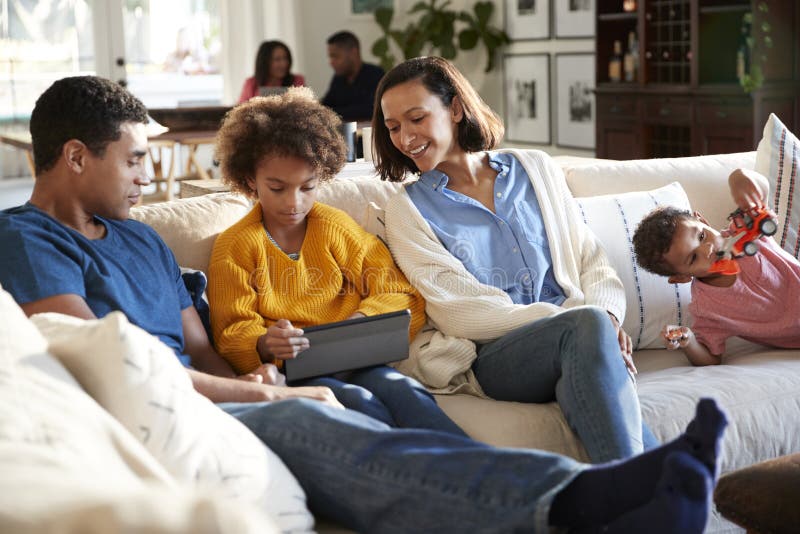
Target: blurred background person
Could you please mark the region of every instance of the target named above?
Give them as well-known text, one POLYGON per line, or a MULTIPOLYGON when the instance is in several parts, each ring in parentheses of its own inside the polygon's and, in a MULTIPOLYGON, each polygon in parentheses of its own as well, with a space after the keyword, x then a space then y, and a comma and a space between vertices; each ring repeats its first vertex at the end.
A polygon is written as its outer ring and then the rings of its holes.
POLYGON ((206 74, 214 71, 209 62, 209 53, 204 46, 202 37, 199 29, 189 26, 184 26, 179 29, 176 36, 176 48, 166 58, 164 62, 164 70, 168 72, 177 72, 189 75, 194 74, 206 74))
POLYGON ((247 78, 244 83, 238 102, 242 103, 260 94, 260 87, 278 87, 305 86, 305 80, 303 75, 291 73, 292 61, 292 55, 287 45, 277 40, 269 40, 261 43, 256 56, 254 72, 254 76, 247 78))
POLYGON ((327 92, 321 102, 332 109, 342 117, 343 121, 370 121, 372 117, 375 94, 378 84, 384 73, 383 69, 379 66, 363 62, 360 53, 360 44, 358 38, 352 33, 348 31, 340 31, 329 37, 327 41, 329 63, 335 72, 327 92))

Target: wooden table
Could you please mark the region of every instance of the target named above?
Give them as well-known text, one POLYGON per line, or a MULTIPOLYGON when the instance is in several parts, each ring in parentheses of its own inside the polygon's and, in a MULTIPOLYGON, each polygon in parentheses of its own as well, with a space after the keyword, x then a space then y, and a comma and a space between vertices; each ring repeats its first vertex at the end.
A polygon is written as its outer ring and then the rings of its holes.
POLYGON ((30 134, 21 132, 0 132, 0 143, 5 144, 24 151, 32 178, 35 177, 35 166, 33 156, 30 134))
MULTIPOLYGON (((187 180, 181 181, 180 185, 179 198, 189 198, 214 193, 230 191, 230 187, 224 184, 221 179, 201 179, 199 180, 187 180)), ((346 163, 342 170, 334 178, 338 180, 347 179, 363 176, 368 176, 375 173, 375 168, 373 162, 365 162, 362 158, 354 162, 346 163)))
MULTIPOLYGON (((157 184, 164 183, 166 187, 164 193, 164 198, 170 201, 173 197, 174 182, 196 177, 202 180, 209 180, 213 178, 200 164, 197 158, 197 149, 204 144, 213 144, 216 134, 216 130, 185 130, 181 131, 168 131, 148 138, 149 146, 149 154, 155 175, 150 178, 157 184), (179 145, 187 147, 188 151, 186 164, 183 174, 177 175, 175 168, 179 145), (165 159, 169 161, 169 166, 164 165, 165 159)), ((31 174, 35 179, 35 169, 30 132, 0 132, 0 142, 21 150, 25 153, 31 174)))

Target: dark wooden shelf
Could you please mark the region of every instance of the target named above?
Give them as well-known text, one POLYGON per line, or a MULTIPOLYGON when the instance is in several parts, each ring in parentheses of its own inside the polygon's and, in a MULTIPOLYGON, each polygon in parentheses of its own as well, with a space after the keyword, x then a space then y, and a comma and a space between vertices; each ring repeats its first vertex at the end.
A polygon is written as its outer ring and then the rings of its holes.
POLYGON ((616 21, 627 20, 636 21, 637 17, 637 12, 622 12, 620 13, 604 13, 597 16, 600 21, 616 21))
POLYGON ((723 5, 721 6, 702 6, 698 9, 701 15, 709 14, 730 13, 740 12, 743 13, 747 12, 751 9, 749 5, 723 5))
POLYGON ((596 155, 601 158, 628 159, 698 155, 754 150, 769 113, 775 112, 790 129, 800 130, 800 0, 769 0, 767 13, 758 9, 759 0, 638 0, 638 13, 622 13, 616 0, 597 0, 595 82, 596 116, 596 155), (739 50, 742 43, 742 15, 753 12, 752 40, 758 43, 763 37, 763 23, 767 22, 773 46, 762 66, 763 85, 751 94, 745 93, 738 81, 739 50), (613 41, 620 41, 626 51, 630 31, 635 32, 640 47, 635 82, 609 82, 608 65, 613 53, 613 41))

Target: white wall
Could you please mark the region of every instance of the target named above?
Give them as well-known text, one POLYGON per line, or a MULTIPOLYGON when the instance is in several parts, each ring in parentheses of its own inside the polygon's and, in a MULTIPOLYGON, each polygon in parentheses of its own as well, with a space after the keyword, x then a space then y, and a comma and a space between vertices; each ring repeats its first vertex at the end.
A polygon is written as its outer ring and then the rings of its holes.
MULTIPOLYGON (((377 59, 370 52, 373 42, 382 35, 372 16, 354 16, 349 13, 350 0, 297 0, 294 4, 294 13, 297 48, 293 48, 296 70, 305 75, 308 84, 321 96, 326 91, 332 72, 327 60, 325 42, 332 33, 344 29, 350 30, 360 38, 364 61, 377 63, 377 59)), ((486 75, 483 71, 485 60, 485 50, 469 51, 459 51, 455 63, 475 87, 487 103, 502 117, 504 109, 502 59, 497 57, 495 69, 486 75)), ((554 71, 555 53, 570 52, 594 52, 594 39, 552 39, 539 41, 516 41, 502 53, 551 53, 551 93, 554 107, 557 98, 566 96, 556 94, 554 71)), ((553 114, 551 130, 552 144, 548 146, 512 144, 515 146, 526 146, 543 149, 552 154, 570 154, 593 157, 595 151, 556 147, 556 118, 553 114)), ((393 27, 404 27, 407 19, 406 12, 419 0, 395 0, 396 10, 393 27)), ((502 27, 504 18, 504 1, 495 1, 494 25, 502 27)), ((471 10, 475 0, 452 0, 451 8, 457 10, 471 10)))

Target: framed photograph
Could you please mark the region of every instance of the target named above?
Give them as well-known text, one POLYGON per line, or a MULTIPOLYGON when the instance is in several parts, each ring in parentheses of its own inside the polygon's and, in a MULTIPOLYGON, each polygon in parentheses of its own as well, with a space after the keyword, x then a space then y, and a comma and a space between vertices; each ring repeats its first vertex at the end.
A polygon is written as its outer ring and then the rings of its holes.
MULTIPOLYGON (((550 39, 550 0, 505 0, 505 30, 512 41, 522 40, 550 39)), ((559 0, 555 3, 563 1, 559 0)))
POLYGON ((504 76, 505 116, 506 138, 510 141, 547 145, 551 144, 550 125, 550 55, 546 53, 509 55, 504 56, 504 76))
POLYGON ((561 0, 555 2, 555 34, 556 38, 590 38, 594 36, 595 32, 595 0, 561 0))
POLYGON ((556 146, 589 149, 595 149, 595 122, 596 108, 594 90, 594 54, 586 53, 560 53, 555 55, 555 69, 557 101, 556 106, 556 146))
POLYGON ((385 7, 394 8, 394 0, 349 0, 350 4, 350 15, 362 15, 372 17, 374 12, 378 8, 385 7))

